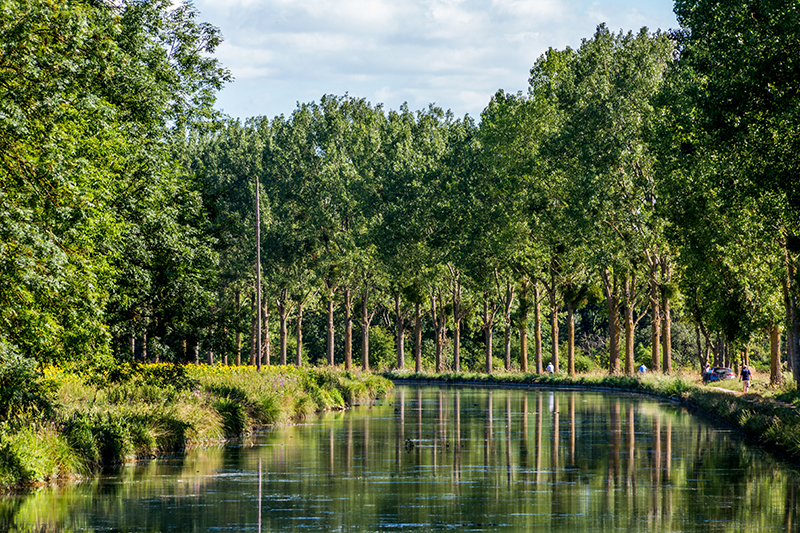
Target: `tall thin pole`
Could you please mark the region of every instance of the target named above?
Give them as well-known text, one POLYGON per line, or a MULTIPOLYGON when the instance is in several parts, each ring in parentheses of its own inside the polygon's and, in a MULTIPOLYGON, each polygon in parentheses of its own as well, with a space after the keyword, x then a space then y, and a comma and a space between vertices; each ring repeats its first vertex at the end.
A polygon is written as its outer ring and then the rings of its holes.
POLYGON ((260 190, 258 174, 256 174, 256 247, 256 276, 257 314, 258 318, 257 323, 257 333, 256 362, 257 370, 261 371, 262 361, 262 306, 261 283, 260 239, 260 190))

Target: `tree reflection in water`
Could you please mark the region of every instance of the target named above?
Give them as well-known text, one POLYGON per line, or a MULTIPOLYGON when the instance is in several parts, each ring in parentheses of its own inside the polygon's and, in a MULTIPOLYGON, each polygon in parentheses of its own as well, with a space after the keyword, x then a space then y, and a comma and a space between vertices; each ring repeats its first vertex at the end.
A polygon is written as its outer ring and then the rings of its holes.
POLYGON ((243 531, 303 529, 350 530, 423 530, 442 528, 577 531, 589 530, 728 531, 791 530, 797 526, 798 477, 793 471, 760 451, 743 445, 732 433, 714 428, 673 405, 641 397, 570 391, 399 387, 390 399, 342 413, 329 413, 297 425, 279 427, 239 445, 194 450, 182 458, 158 460, 82 484, 0 499, 0 530, 37 530, 142 531, 233 529, 243 531))

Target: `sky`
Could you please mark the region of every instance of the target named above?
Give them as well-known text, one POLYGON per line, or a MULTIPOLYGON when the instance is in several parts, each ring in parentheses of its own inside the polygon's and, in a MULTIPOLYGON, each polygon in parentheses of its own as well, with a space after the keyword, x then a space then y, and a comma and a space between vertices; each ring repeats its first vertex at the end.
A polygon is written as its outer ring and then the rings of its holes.
POLYGON ((678 28, 672 0, 195 0, 200 20, 217 26, 225 39, 214 54, 235 78, 219 93, 216 108, 235 118, 288 115, 302 102, 318 101, 324 94, 349 95, 384 104, 384 109, 398 109, 405 101, 412 110, 427 108, 431 103, 451 111, 458 117, 468 114, 479 121, 480 114, 498 88, 510 93, 527 92, 530 67, 549 48, 578 47, 603 21, 613 32, 678 28))

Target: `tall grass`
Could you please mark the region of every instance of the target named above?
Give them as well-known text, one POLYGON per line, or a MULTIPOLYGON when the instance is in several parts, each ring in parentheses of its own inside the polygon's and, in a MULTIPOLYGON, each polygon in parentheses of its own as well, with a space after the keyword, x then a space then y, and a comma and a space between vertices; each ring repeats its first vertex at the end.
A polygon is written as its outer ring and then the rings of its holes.
POLYGON ((9 434, 3 434, 0 446, 0 483, 6 485, 23 481, 52 481, 88 471, 87 466, 74 451, 67 440, 53 426, 41 427, 27 426, 9 434))
POLYGON ((298 368, 291 366, 265 368, 260 373, 253 367, 149 365, 115 365, 111 367, 66 368, 50 367, 41 375, 28 376, 33 370, 24 361, 16 366, 29 379, 38 379, 35 397, 24 392, 8 396, 15 407, 6 420, 0 420, 0 486, 48 481, 94 472, 106 465, 183 450, 186 446, 246 435, 261 426, 307 417, 317 411, 343 408, 387 393, 392 386, 390 380, 367 373, 347 372, 335 369, 298 368))

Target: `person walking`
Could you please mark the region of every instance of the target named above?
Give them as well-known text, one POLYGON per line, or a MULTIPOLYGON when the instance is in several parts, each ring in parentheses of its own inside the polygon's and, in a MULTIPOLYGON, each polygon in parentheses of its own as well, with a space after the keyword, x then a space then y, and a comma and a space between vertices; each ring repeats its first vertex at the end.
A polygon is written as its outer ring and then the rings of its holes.
POLYGON ((752 372, 747 365, 743 365, 742 368, 739 381, 743 382, 743 393, 748 394, 751 377, 752 372))
POLYGON ((707 363, 703 369, 702 372, 702 380, 703 384, 707 384, 710 380, 711 366, 707 363))

